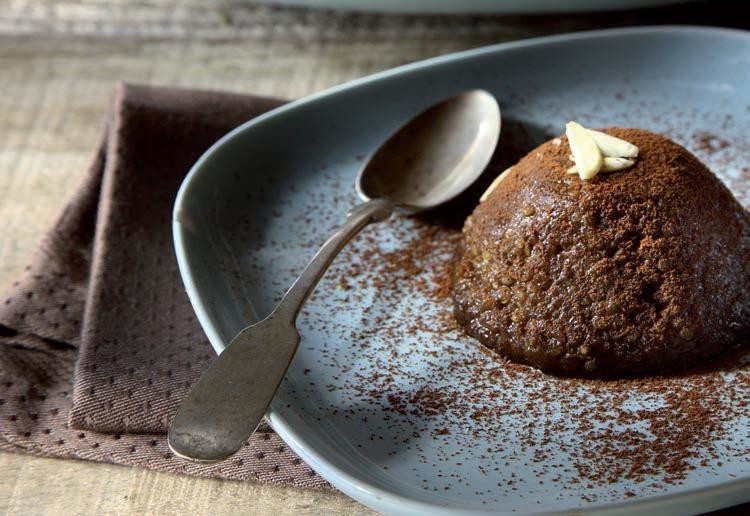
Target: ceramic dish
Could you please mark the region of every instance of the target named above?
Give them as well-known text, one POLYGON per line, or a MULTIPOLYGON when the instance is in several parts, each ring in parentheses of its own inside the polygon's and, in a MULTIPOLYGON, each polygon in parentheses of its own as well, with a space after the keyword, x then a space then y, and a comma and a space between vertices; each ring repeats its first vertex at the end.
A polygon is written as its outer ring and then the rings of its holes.
MULTIPOLYGON (((593 397, 636 415, 667 403, 662 394, 635 390, 619 401, 610 390, 598 391, 530 372, 511 374, 460 332, 434 331, 451 307, 450 299, 434 299, 426 286, 435 279, 435 264, 449 260, 450 247, 410 219, 398 218, 367 230, 336 262, 308 303, 298 325, 303 337, 299 352, 267 415, 270 424, 295 452, 340 490, 370 507, 392 514, 496 512, 566 512, 580 510, 614 514, 630 512, 693 513, 750 501, 748 390, 746 369, 734 368, 713 374, 712 381, 735 386, 707 414, 723 430, 708 441, 692 440, 692 454, 680 458, 695 467, 680 478, 666 478, 663 472, 632 478, 612 470, 614 464, 628 464, 629 453, 615 454, 589 432, 643 430, 637 418, 622 423, 630 428, 612 430, 610 417, 589 417, 593 397), (425 257, 402 249, 416 240, 436 242, 428 266, 413 263, 425 257), (553 393, 547 403, 529 402, 540 389, 553 393), (459 389, 461 400, 443 398, 459 389)), ((580 33, 504 44, 436 58, 360 79, 287 105, 238 127, 214 145, 193 167, 177 195, 173 229, 180 270, 198 318, 217 353, 239 330, 270 311, 277 299, 356 200, 353 183, 362 161, 391 131, 418 110, 460 90, 483 87, 498 97, 503 113, 501 156, 520 142, 527 147, 562 131, 565 122, 573 118, 589 126, 635 126, 663 132, 692 150, 726 181, 745 208, 749 206, 750 118, 750 34, 723 29, 654 27, 580 33)), ((676 426, 668 439, 694 439, 693 430, 676 426)), ((670 390, 696 389, 687 380, 675 379, 670 390)))

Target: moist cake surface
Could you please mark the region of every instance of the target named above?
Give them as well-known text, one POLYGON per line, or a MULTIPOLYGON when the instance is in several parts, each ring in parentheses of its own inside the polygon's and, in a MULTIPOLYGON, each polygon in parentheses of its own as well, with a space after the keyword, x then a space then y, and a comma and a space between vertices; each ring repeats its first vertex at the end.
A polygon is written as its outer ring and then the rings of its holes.
POLYGON ((456 317, 470 335, 505 356, 555 374, 598 377, 613 377, 659 373, 691 367, 735 345, 750 329, 750 217, 722 183, 690 152, 663 136, 643 130, 612 128, 602 131, 637 145, 640 154, 630 168, 584 180, 566 171, 573 165, 566 135, 544 143, 519 161, 465 221, 463 242, 455 264, 453 292, 456 317))

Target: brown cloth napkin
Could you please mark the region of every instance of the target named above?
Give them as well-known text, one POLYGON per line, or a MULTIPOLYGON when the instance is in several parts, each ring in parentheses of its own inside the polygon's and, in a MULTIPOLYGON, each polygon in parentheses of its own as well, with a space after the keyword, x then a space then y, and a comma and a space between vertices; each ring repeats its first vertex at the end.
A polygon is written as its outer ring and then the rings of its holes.
POLYGON ((310 488, 330 488, 329 484, 305 464, 269 428, 261 429, 235 458, 215 465, 200 465, 184 461, 169 453, 164 433, 181 399, 215 355, 194 316, 178 274, 171 236, 171 211, 177 189, 192 164, 218 138, 237 125, 283 103, 279 100, 214 92, 123 85, 117 88, 100 147, 87 175, 49 233, 43 239, 24 273, 0 302, 0 447, 41 455, 80 458, 204 476, 248 480, 310 488))

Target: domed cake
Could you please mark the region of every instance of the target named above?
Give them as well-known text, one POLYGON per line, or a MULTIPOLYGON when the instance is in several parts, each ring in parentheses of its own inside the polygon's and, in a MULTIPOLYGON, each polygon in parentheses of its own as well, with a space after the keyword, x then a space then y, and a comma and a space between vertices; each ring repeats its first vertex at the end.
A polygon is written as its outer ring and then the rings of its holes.
POLYGON ((637 129, 608 128, 599 132, 584 130, 600 145, 601 157, 592 158, 591 138, 578 138, 569 125, 568 134, 542 144, 501 175, 465 222, 462 246, 457 257, 453 289, 456 316, 468 334, 507 357, 554 374, 594 377, 615 377, 661 373, 691 367, 741 343, 741 338, 750 333, 750 216, 714 174, 684 148, 659 134, 637 129), (611 144, 620 145, 623 157, 608 157, 611 144))

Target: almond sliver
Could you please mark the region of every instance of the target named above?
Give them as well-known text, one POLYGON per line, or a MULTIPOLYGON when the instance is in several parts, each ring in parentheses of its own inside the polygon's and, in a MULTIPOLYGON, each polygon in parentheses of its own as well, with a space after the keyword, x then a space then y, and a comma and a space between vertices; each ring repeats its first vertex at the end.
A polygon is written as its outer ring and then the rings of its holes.
POLYGON ((607 157, 622 158, 634 158, 638 156, 639 151, 638 147, 629 142, 602 132, 589 129, 586 130, 591 135, 603 156, 607 157))
POLYGON ((601 169, 603 158, 598 146, 593 138, 585 128, 579 124, 572 121, 566 124, 566 133, 573 156, 581 179, 585 180, 593 178, 601 169))
MULTIPOLYGON (((628 168, 634 164, 633 160, 625 158, 620 158, 604 157, 603 162, 600 172, 611 172, 623 170, 628 168)), ((567 169, 567 174, 579 174, 577 166, 573 166, 567 169)))
POLYGON ((490 185, 485 191, 480 198, 479 203, 484 202, 489 196, 505 178, 513 167, 509 167, 496 177, 490 185))
POLYGON ((612 172, 622 170, 631 167, 635 162, 631 159, 619 157, 605 157, 603 160, 603 164, 600 172, 612 172))

